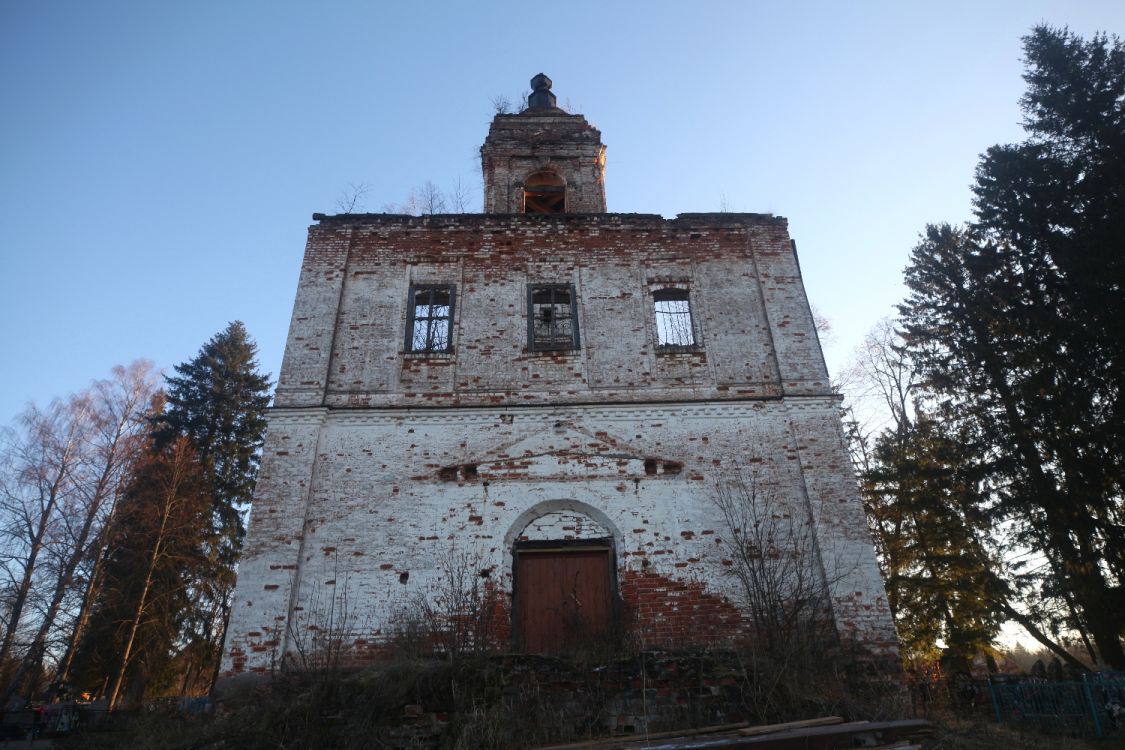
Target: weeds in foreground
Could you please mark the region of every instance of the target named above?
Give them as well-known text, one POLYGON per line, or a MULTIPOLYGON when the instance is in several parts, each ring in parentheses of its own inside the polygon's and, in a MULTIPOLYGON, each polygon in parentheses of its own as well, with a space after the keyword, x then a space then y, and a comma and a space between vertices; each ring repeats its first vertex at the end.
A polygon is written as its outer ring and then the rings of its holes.
MULTIPOLYGON (((531 747, 578 741, 614 734, 633 734, 699 727, 755 717, 743 700, 755 692, 747 687, 735 653, 704 651, 692 653, 639 652, 598 659, 589 651, 573 659, 520 655, 407 656, 393 654, 375 665, 275 675, 272 680, 245 686, 221 699, 214 715, 189 722, 172 715, 144 714, 123 733, 82 736, 60 747, 178 750, 294 748, 437 748, 452 750, 531 747)), ((842 706, 841 691, 818 696, 810 693, 778 716, 783 719, 806 718, 828 706, 842 706)))
POLYGON ((966 719, 934 720, 935 730, 932 741, 926 745, 926 750, 995 750, 999 748, 1017 750, 1105 750, 1117 746, 1112 743, 1042 734, 1038 732, 1026 731, 978 718, 966 719))

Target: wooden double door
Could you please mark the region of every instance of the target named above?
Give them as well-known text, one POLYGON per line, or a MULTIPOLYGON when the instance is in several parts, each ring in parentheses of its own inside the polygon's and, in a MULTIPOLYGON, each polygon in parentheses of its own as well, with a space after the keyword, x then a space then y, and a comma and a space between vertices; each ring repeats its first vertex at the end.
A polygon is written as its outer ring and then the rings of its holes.
POLYGON ((513 619, 515 644, 518 649, 531 653, 555 653, 590 644, 604 639, 612 632, 617 608, 615 569, 611 542, 528 542, 517 544, 514 551, 513 619))

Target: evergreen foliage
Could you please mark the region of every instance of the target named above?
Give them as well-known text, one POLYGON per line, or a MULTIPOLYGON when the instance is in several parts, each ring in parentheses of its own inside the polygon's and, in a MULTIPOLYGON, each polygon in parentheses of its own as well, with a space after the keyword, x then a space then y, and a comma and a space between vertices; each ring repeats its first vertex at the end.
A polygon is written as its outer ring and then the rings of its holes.
POLYGON ((166 378, 166 392, 149 417, 149 450, 136 461, 107 533, 103 570, 89 624, 76 657, 75 682, 115 701, 131 702, 168 690, 185 693, 207 689, 217 670, 244 531, 243 515, 251 499, 258 468, 258 452, 263 440, 269 381, 257 372, 256 349, 241 322, 234 322, 206 343, 195 358, 176 367, 176 376, 166 378))
POLYGON ((904 658, 928 660, 936 657, 939 642, 946 644, 945 656, 970 660, 975 654, 989 646, 1003 622, 994 608, 992 594, 998 585, 996 561, 983 542, 988 535, 987 522, 980 511, 983 498, 978 478, 967 474, 972 468, 967 445, 943 432, 943 422, 921 413, 895 430, 886 430, 875 442, 871 467, 864 475, 867 511, 875 529, 891 606, 904 658))
MULTIPOLYGON (((965 451, 954 458, 951 469, 977 481, 980 494, 970 500, 962 517, 977 519, 1019 548, 1041 554, 1042 562, 1009 572, 992 605, 999 614, 1013 615, 1010 597, 1020 597, 1023 611, 1050 632, 1070 631, 1091 639, 1100 658, 1114 668, 1124 668, 1125 598, 1125 403, 1121 399, 1125 357, 1125 289, 1121 243, 1125 235, 1125 52, 1120 40, 1099 35, 1086 42, 1067 31, 1038 27, 1025 39, 1028 91, 1022 101, 1028 139, 1020 144, 991 147, 981 160, 974 185, 976 221, 971 227, 930 226, 914 251, 905 277, 909 293, 900 310, 906 354, 918 369, 932 410, 965 451)), ((932 445, 926 453, 935 458, 941 453, 932 445)))
POLYGON ((158 682, 171 679, 170 668, 173 655, 181 648, 186 622, 197 605, 191 592, 213 572, 206 553, 206 537, 210 530, 210 502, 204 470, 185 437, 173 444, 145 453, 135 465, 116 512, 104 568, 104 577, 88 630, 78 654, 77 683, 109 697, 112 705, 125 696, 131 704, 140 700, 158 682))
POLYGON ((180 436, 186 437, 194 448, 204 469, 213 503, 214 529, 222 563, 232 565, 237 559, 245 532, 242 514, 250 503, 258 471, 258 456, 265 430, 265 412, 270 400, 268 377, 258 373, 255 346, 241 321, 235 321, 205 344, 195 358, 175 367, 177 375, 166 378, 166 410, 155 420, 154 433, 158 447, 167 446, 180 436))
POLYGON ((259 455, 266 425, 265 413, 270 401, 268 377, 259 373, 255 346, 241 321, 235 321, 206 343, 195 358, 175 367, 177 375, 166 378, 167 407, 154 422, 155 445, 165 448, 183 437, 193 448, 200 464, 211 509, 211 522, 205 545, 210 572, 194 579, 193 604, 181 626, 185 652, 197 655, 189 661, 190 681, 204 681, 217 672, 235 580, 235 571, 245 534, 244 515, 251 501, 259 466, 259 455))

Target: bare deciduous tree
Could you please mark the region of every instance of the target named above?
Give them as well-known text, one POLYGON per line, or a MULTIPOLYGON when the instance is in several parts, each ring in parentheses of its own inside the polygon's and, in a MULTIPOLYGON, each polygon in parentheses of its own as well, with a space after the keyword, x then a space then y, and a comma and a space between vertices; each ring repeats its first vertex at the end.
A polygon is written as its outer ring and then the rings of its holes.
POLYGON ((465 551, 452 546, 437 555, 437 574, 426 590, 415 592, 408 600, 402 612, 396 616, 396 639, 400 648, 425 654, 436 652, 454 661, 468 654, 481 654, 495 646, 498 604, 495 591, 488 581, 491 571, 479 551, 465 551))
POLYGON ((828 584, 819 562, 820 556, 810 519, 806 512, 781 504, 777 498, 775 485, 759 476, 734 476, 716 488, 715 501, 723 519, 732 561, 728 572, 738 583, 744 606, 750 617, 755 642, 773 654, 787 654, 796 646, 805 646, 808 639, 824 635, 828 614, 828 584))
POLYGON ((447 207, 445 195, 433 182, 427 180, 418 190, 418 206, 419 212, 423 215, 430 215, 444 213, 447 207))
POLYGON ((30 405, 19 418, 20 432, 7 431, 3 455, 3 485, 0 496, 0 534, 2 538, 3 557, 0 561, 5 578, 4 633, 0 646, 0 665, 8 664, 18 643, 17 639, 31 598, 42 591, 41 586, 33 586, 41 572, 40 567, 48 547, 56 543, 60 534, 60 517, 64 505, 76 502, 74 479, 78 472, 82 453, 92 429, 90 396, 84 394, 65 401, 55 400, 44 411, 30 405))
POLYGON ((383 205, 381 210, 385 213, 412 215, 417 215, 421 214, 420 207, 419 188, 411 188, 405 200, 401 203, 388 202, 383 205))
POLYGON ((389 202, 382 205, 382 212, 387 213, 420 216, 439 214, 451 211, 455 213, 471 213, 472 193, 459 176, 449 193, 444 193, 433 181, 426 181, 423 185, 412 188, 402 203, 389 202))
POLYGON ((490 102, 495 115, 501 115, 518 114, 524 111, 527 107, 528 96, 523 92, 519 92, 513 97, 509 97, 505 95, 501 94, 491 97, 490 102))
POLYGON ((354 599, 349 596, 349 572, 341 570, 339 554, 335 553, 332 559, 332 569, 323 571, 332 577, 324 583, 315 582, 301 606, 295 609, 287 625, 284 639, 274 639, 279 644, 284 643, 287 652, 281 662, 283 667, 303 671, 319 670, 331 673, 343 665, 346 653, 352 646, 364 624, 360 622, 354 599))
POLYGON ((366 198, 370 190, 370 186, 365 182, 356 183, 352 182, 346 188, 342 189, 336 200, 336 206, 339 213, 348 214, 355 213, 363 210, 366 198))
POLYGON ((820 312, 816 306, 810 304, 810 310, 812 317, 814 329, 822 346, 830 343, 835 340, 834 330, 831 322, 829 318, 820 312))
MULTIPOLYGON (((87 422, 68 479, 69 487, 57 518, 55 544, 50 548, 51 576, 44 594, 45 605, 38 615, 38 625, 17 670, 0 697, 0 703, 5 703, 22 684, 26 676, 37 674, 48 649, 48 637, 57 624, 65 600, 72 597, 80 599, 69 637, 64 637, 67 647, 56 669, 56 684, 65 680, 73 647, 84 623, 92 591, 96 590, 94 571, 80 571, 83 565, 95 567, 100 560, 100 537, 121 487, 125 471, 139 453, 147 425, 143 417, 157 389, 156 374, 151 362, 140 359, 128 367, 116 367, 110 379, 98 381, 82 397, 84 418, 87 422), (87 580, 86 591, 75 592, 79 578, 87 580)), ((34 679, 28 692, 35 693, 34 679)))
POLYGON ((739 471, 717 486, 714 501, 722 518, 728 555, 721 572, 735 580, 748 623, 748 639, 742 652, 747 660, 752 705, 763 718, 777 715, 808 682, 825 669, 838 645, 830 607, 830 586, 848 574, 836 560, 828 571, 823 551, 818 547, 811 518, 805 508, 780 502, 776 482, 763 471, 739 471))
POLYGON ((471 212, 470 205, 471 198, 469 189, 463 183, 462 178, 458 176, 449 195, 449 199, 452 209, 456 213, 467 213, 471 212))
POLYGON ((499 115, 514 114, 514 108, 511 100, 503 94, 499 94, 492 97, 490 101, 493 108, 494 114, 499 115))
POLYGON ((884 318, 871 329, 854 352, 850 363, 841 373, 838 386, 844 390, 852 409, 859 412, 864 434, 870 435, 888 426, 899 434, 909 429, 914 411, 913 400, 919 381, 914 368, 901 352, 901 338, 892 319, 884 318))

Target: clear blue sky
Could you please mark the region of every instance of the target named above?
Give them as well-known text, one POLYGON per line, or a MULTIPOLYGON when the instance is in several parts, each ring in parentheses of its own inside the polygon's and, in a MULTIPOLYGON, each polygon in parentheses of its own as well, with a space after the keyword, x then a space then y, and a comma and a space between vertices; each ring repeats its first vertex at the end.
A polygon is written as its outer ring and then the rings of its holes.
POLYGON ((30 400, 43 402, 79 389, 117 364, 145 356, 165 368, 186 360, 231 320, 242 319, 258 342, 262 367, 276 379, 311 212, 334 212, 338 194, 350 181, 370 184, 369 211, 402 198, 427 179, 446 189, 459 177, 479 190, 478 154, 496 94, 523 95, 530 77, 542 70, 554 79, 559 102, 598 125, 608 146, 607 193, 610 211, 662 213, 719 210, 770 212, 789 217, 812 302, 835 326, 827 357, 834 368, 901 296, 901 271, 924 223, 968 218, 970 183, 978 154, 989 145, 1019 139, 1020 37, 1038 22, 1125 34, 1125 4, 1119 0, 1052 2, 573 2, 538 6, 525 3, 227 2, 8 2, 0 5, 0 419, 5 424, 30 400))

